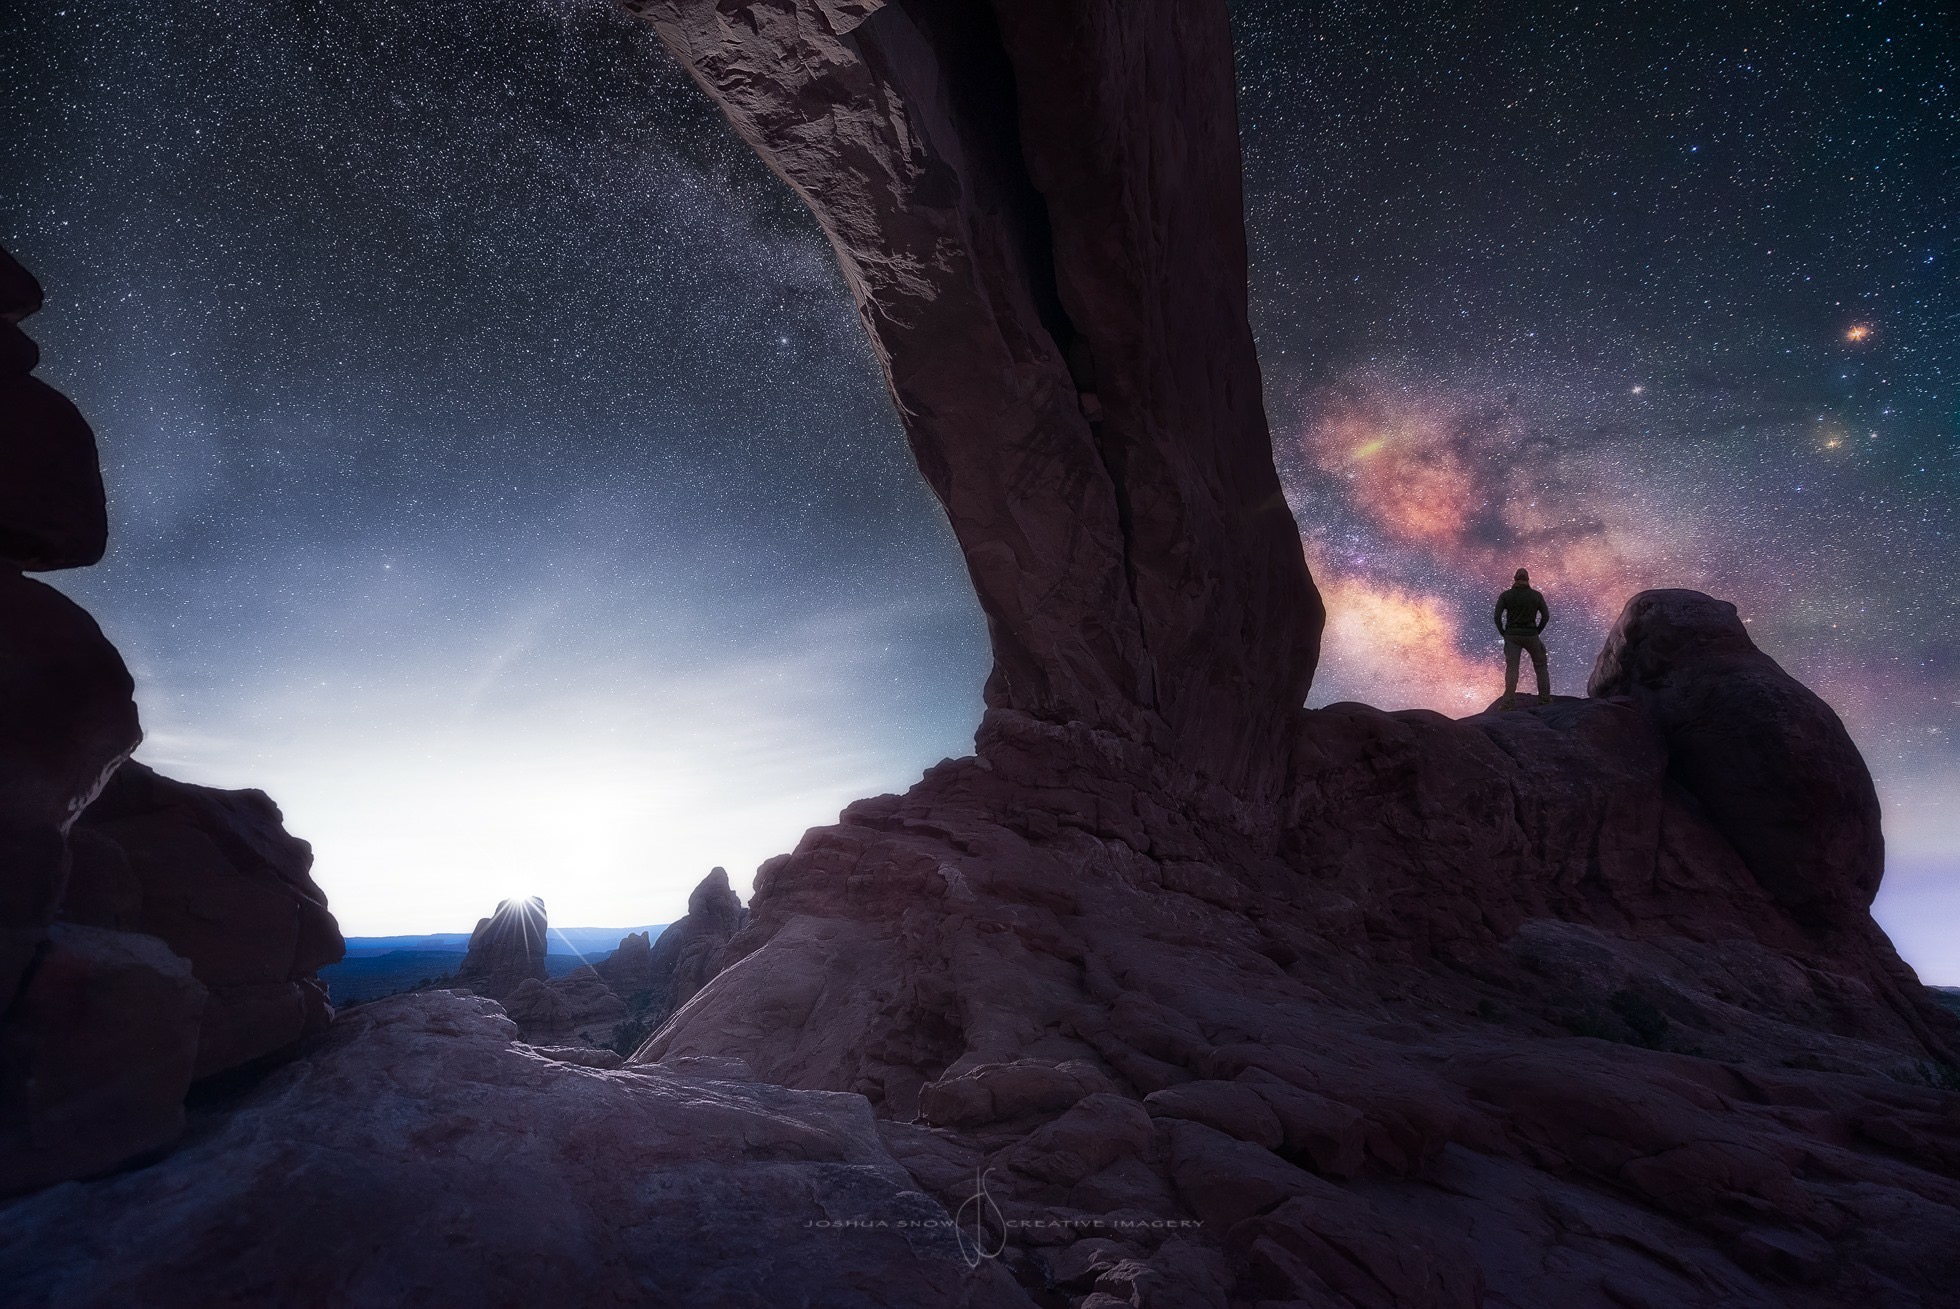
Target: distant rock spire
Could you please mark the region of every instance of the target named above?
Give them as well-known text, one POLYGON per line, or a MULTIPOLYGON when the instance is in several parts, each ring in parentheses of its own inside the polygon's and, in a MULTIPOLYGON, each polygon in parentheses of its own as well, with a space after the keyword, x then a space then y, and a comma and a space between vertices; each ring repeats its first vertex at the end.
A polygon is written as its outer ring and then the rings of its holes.
POLYGON ((502 1000, 528 979, 545 980, 548 919, 543 901, 536 897, 516 897, 500 902, 492 916, 480 920, 470 938, 467 953, 456 979, 458 984, 486 997, 502 1000))

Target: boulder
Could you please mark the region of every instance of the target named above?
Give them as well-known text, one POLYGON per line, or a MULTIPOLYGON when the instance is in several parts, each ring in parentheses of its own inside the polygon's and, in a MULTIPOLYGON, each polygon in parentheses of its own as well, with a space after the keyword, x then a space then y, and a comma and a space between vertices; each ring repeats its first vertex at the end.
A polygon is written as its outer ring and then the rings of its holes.
POLYGON ((23 988, 0 1029, 0 1066, 8 1074, 0 1084, 0 1196, 103 1172, 135 1156, 170 1144, 184 1129, 184 1098, 195 1068, 205 993, 188 964, 151 936, 56 923, 41 943, 23 988))
POLYGON ((1879 804, 1869 772, 1835 711, 1755 646, 1732 604, 1689 590, 1649 590, 1629 599, 1598 657, 1587 687, 1593 697, 1627 697, 1655 722, 1667 742, 1670 774, 1697 798, 1710 819, 1772 896, 1806 921, 1835 924, 1863 917, 1875 896, 1884 865, 1879 804))

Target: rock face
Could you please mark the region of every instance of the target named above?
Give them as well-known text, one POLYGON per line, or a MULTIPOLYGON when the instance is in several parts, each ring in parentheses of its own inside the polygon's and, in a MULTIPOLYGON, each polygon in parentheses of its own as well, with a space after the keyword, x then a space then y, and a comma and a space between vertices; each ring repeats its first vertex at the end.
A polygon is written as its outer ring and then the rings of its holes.
POLYGON ((34 277, 0 251, 0 441, 0 1195, 97 1170, 171 1140, 180 1128, 204 993, 182 961, 152 939, 56 927, 71 864, 67 835, 79 815, 141 739, 131 680, 121 658, 90 617, 63 595, 20 572, 92 564, 104 550, 106 513, 93 436, 70 401, 29 375, 40 352, 16 325, 40 307, 43 293, 34 277))
POLYGON ((8 1207, 0 1244, 11 1306, 279 1304, 545 1304, 554 1302, 742 1306, 1008 1306, 1028 1303, 997 1265, 969 1271, 944 1212, 892 1160, 862 1099, 702 1078, 655 1068, 614 1073, 543 1058, 511 1043, 512 1026, 484 999, 439 992, 391 998, 352 1010, 312 1056, 284 1067, 162 1163, 86 1187, 55 1188, 8 1207))
POLYGON ((78 815, 141 738, 131 679, 120 657, 87 614, 54 589, 0 565, 0 869, 0 1013, 13 996, 60 902, 67 871, 66 833, 78 815))
POLYGON ((480 919, 471 936, 464 961, 456 972, 456 983, 476 993, 501 1001, 528 980, 544 983, 547 979, 548 921, 543 901, 535 897, 520 897, 501 901, 492 916, 480 919))
POLYGON ((650 950, 649 966, 658 1014, 650 1020, 656 1024, 691 999, 719 969, 718 955, 747 920, 748 912, 731 887, 725 868, 715 867, 690 894, 687 914, 664 930, 650 950))
POLYGON ((9 1077, 0 1107, 0 1197, 68 1178, 102 1173, 131 1157, 168 1144, 184 1130, 184 1100, 198 1058, 200 1021, 207 997, 188 964, 151 936, 56 923, 38 950, 33 968, 0 1033, 0 1056, 9 1077))
POLYGON ((323 1029, 333 1014, 316 971, 344 956, 344 940, 311 873, 311 847, 284 831, 279 810, 263 792, 218 790, 176 782, 132 761, 119 769, 72 833, 73 869, 61 916, 69 921, 152 935, 185 960, 208 993, 200 1026, 195 1076, 207 1076, 292 1047, 305 1036, 323 1029))

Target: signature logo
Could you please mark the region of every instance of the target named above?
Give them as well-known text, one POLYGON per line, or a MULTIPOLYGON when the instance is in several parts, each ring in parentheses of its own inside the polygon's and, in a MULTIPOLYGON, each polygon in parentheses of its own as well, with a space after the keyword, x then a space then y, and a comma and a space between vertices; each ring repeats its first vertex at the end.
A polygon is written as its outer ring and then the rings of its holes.
POLYGON ((970 1269, 976 1269, 983 1259, 996 1258, 1004 1251, 1006 1240, 1006 1220, 987 1189, 987 1178, 993 1170, 987 1169, 976 1174, 975 1194, 963 1202, 956 1213, 954 1225, 962 1256, 970 1269))

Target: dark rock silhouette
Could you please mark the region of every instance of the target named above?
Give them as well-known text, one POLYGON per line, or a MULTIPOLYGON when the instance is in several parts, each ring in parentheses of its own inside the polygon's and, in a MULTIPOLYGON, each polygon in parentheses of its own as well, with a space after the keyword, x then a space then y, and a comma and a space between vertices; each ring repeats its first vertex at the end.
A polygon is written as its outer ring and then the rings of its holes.
POLYGON ((716 866, 690 893, 687 913, 666 928, 652 945, 647 963, 652 1003, 644 1021, 655 1027, 690 1000, 717 971, 719 954, 746 921, 749 913, 731 887, 725 869, 716 866))
POLYGON ((154 936, 187 962, 208 993, 199 1029, 196 1077, 208 1076, 291 1048, 305 1036, 324 1029, 332 1013, 317 970, 342 958, 345 944, 323 894, 311 878, 312 849, 285 831, 279 809, 257 790, 226 791, 173 781, 132 760, 119 769, 72 833, 73 869, 61 915, 66 920, 154 936))
POLYGON ((26 1304, 105 1305, 144 1285, 198 1304, 315 1285, 355 1299, 370 1286, 546 1300, 569 1283, 690 1303, 780 1303, 772 1269, 812 1303, 1120 1305, 1927 1305, 1946 1303, 1960 1274, 1960 1097, 1949 1091, 1960 1028, 1921 989, 1865 912, 1876 864, 1867 772, 1823 706, 1746 645, 1717 601, 1683 592, 1637 596, 1601 658, 1592 697, 1463 720, 1350 705, 1300 711, 1321 619, 1271 464, 1245 312, 1229 28, 1217 0, 971 0, 926 6, 862 0, 637 0, 670 48, 830 232, 925 475, 946 506, 990 624, 997 661, 973 757, 942 763, 906 794, 863 800, 759 871, 747 920, 717 885, 647 955, 678 997, 667 1021, 620 1071, 527 1054, 478 1002, 436 992, 355 1011, 318 1051, 247 1095, 208 1138, 146 1171, 14 1202, 0 1262, 26 1304), (968 1277, 944 1241, 847 1247, 807 1218, 941 1221, 978 1210, 1012 1226, 968 1277), (316 1179, 292 1214, 296 1160, 316 1179))
POLYGON ((101 560, 107 541, 106 506, 93 433, 71 400, 33 376, 0 377, 0 555, 31 571, 89 566, 101 560))
POLYGON ((1697 797, 1710 820, 1774 897, 1807 921, 1838 925, 1864 920, 1883 873, 1883 846, 1877 797, 1857 749, 1832 709, 1755 647, 1733 606, 1687 590, 1655 590, 1633 596, 1610 633, 1587 686, 1593 697, 1629 696, 1660 730, 1668 746, 1670 774, 1697 797))
POLYGON ((126 759, 142 738, 127 667, 88 614, 53 589, 21 575, 21 570, 76 567, 99 560, 106 541, 106 513, 92 433, 69 400, 26 374, 39 360, 39 350, 12 325, 41 306, 41 287, 14 260, 0 257, 0 539, 0 972, 0 1195, 99 1172, 172 1142, 183 1129, 185 1095, 194 1080, 292 1049, 332 1017, 315 970, 341 956, 341 936, 309 874, 310 850, 284 832, 277 809, 259 792, 224 792, 172 782, 126 759))
POLYGON ((501 901, 492 916, 480 919, 471 936, 466 955, 455 977, 457 985, 493 999, 503 1000, 528 979, 541 983, 547 981, 548 921, 543 901, 535 897, 518 897, 501 901))
POLYGON ((141 739, 131 678, 119 655, 84 611, 52 588, 0 566, 0 866, 7 870, 0 880, 0 1013, 11 999, 60 902, 67 871, 66 834, 75 819, 141 739))
POLYGON ((650 990, 654 984, 650 936, 648 932, 627 933, 611 955, 592 966, 615 993, 625 996, 650 990))
POLYGON ((44 300, 39 282, 5 251, 0 251, 0 322, 6 325, 0 344, 0 558, 18 569, 37 571, 87 566, 100 561, 107 542, 107 510, 93 433, 71 400, 29 374, 39 363, 39 349, 16 324, 39 310, 44 300))

